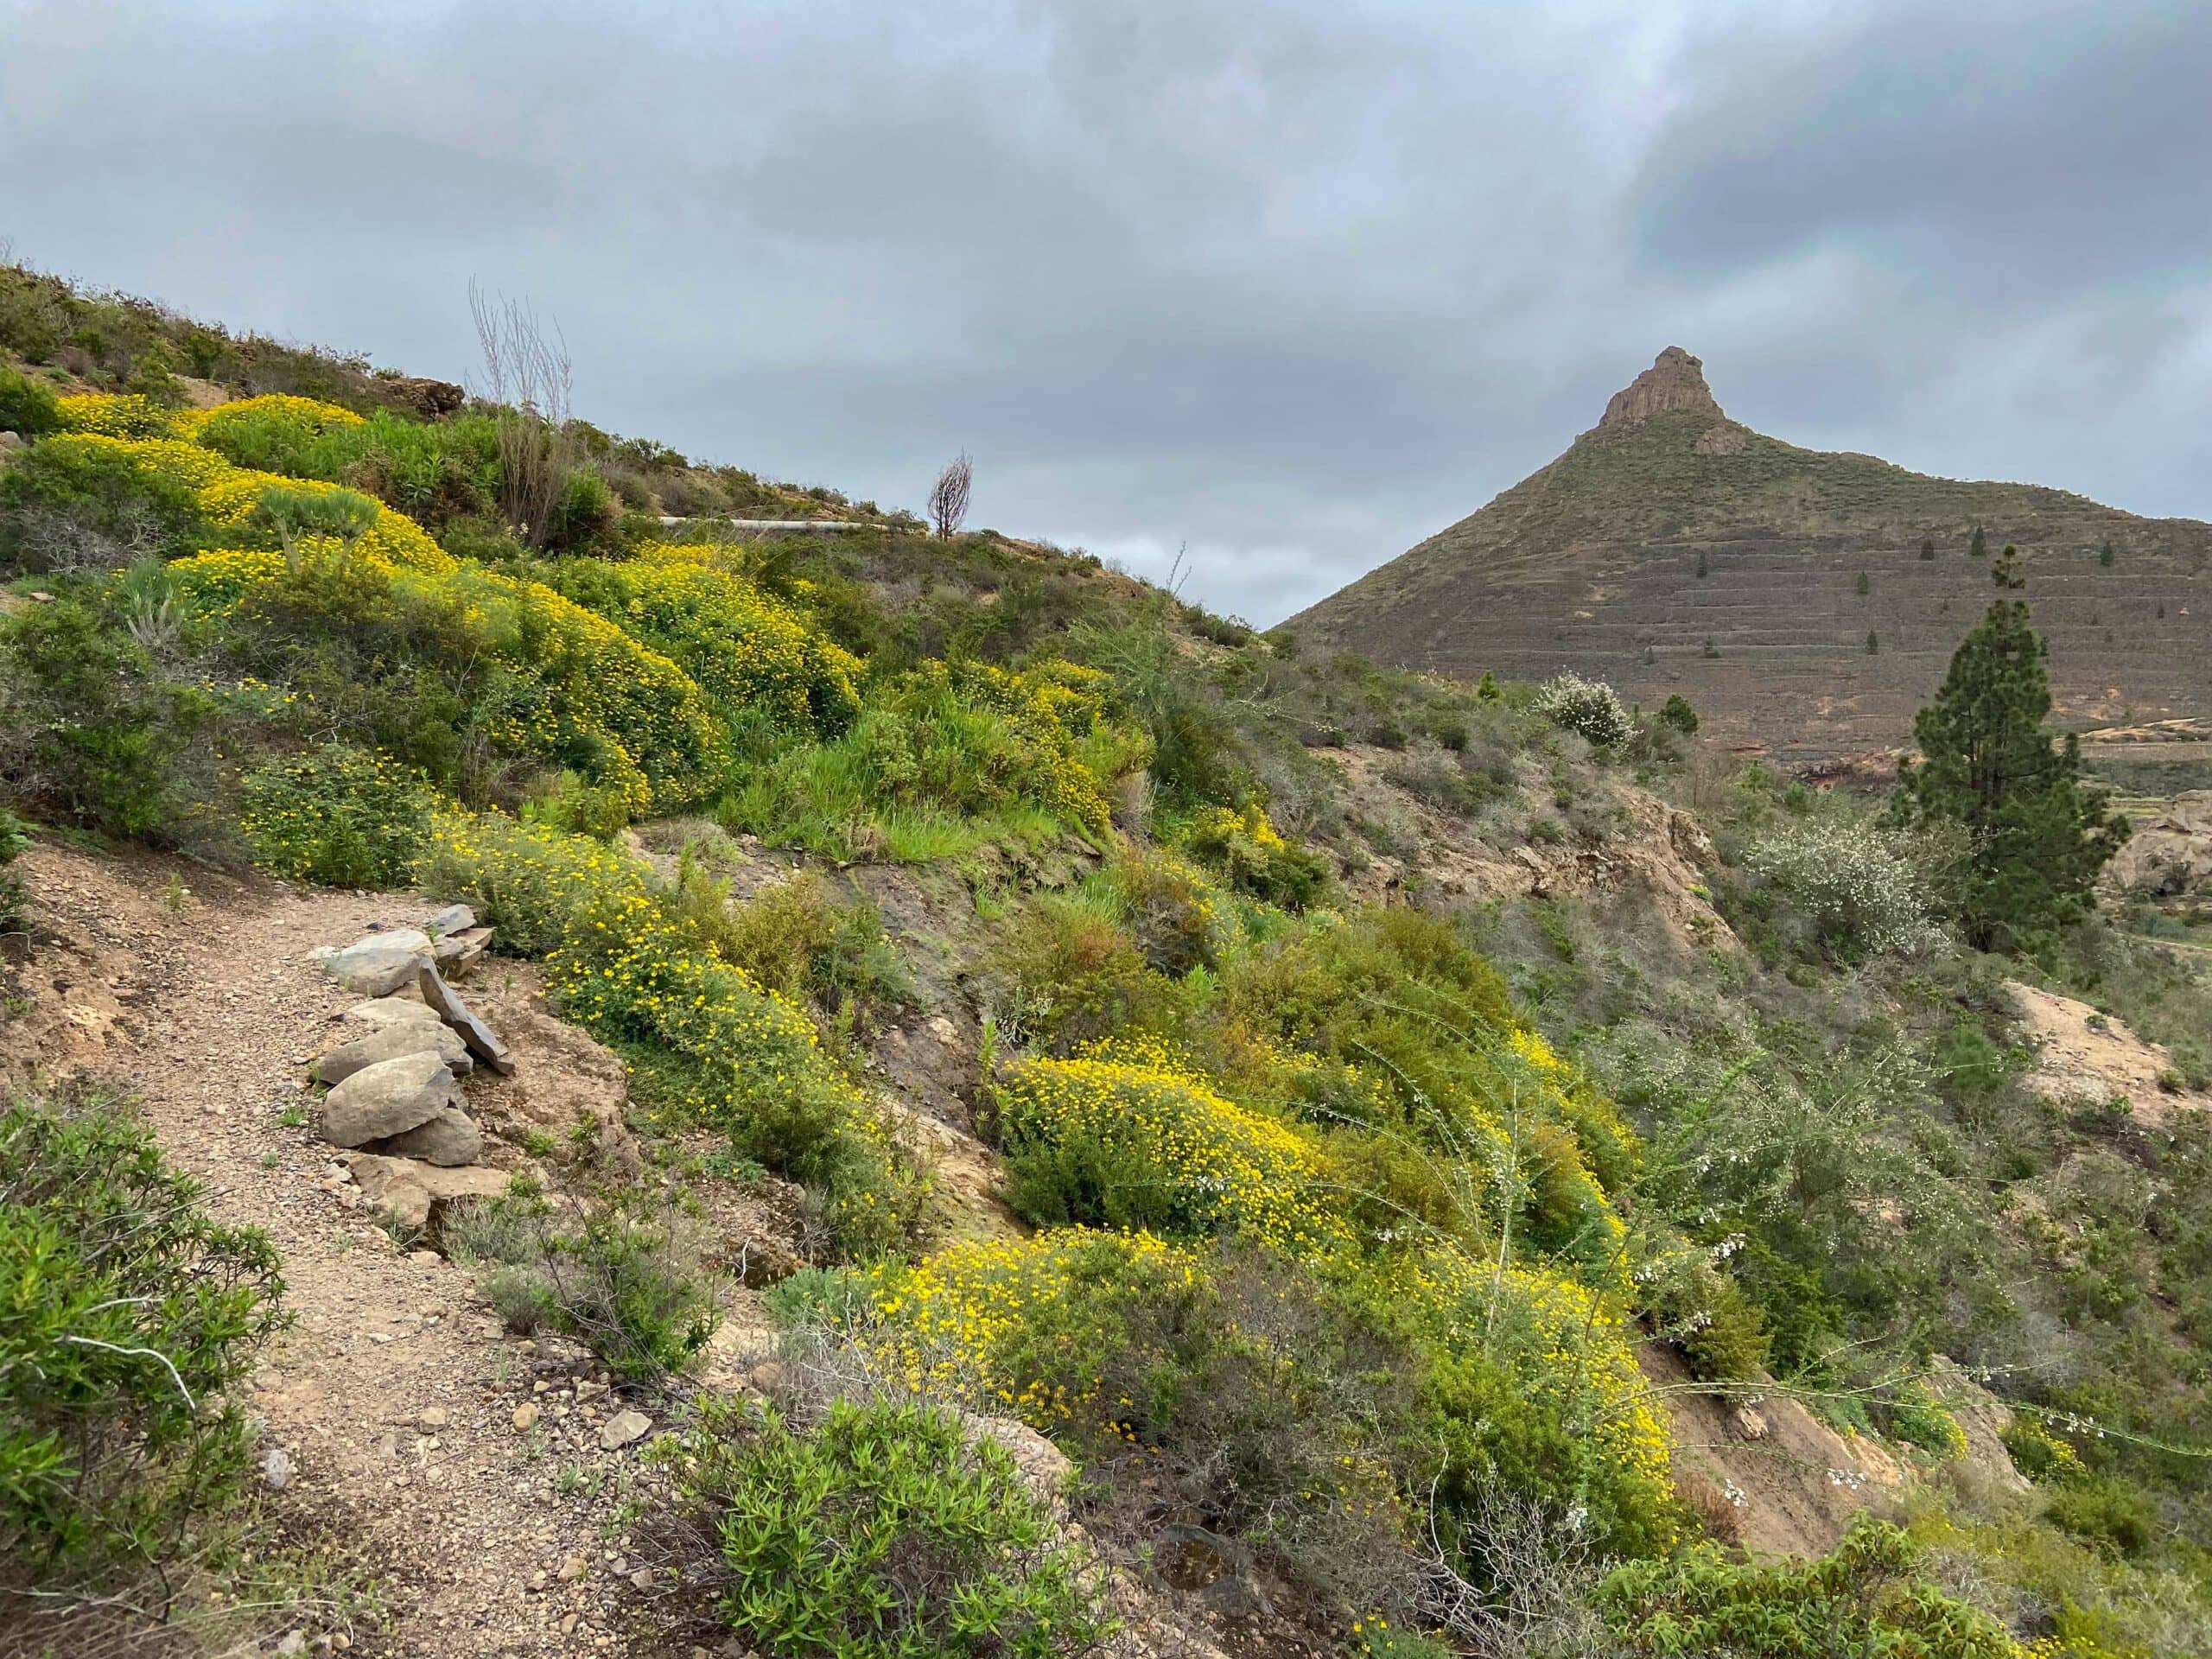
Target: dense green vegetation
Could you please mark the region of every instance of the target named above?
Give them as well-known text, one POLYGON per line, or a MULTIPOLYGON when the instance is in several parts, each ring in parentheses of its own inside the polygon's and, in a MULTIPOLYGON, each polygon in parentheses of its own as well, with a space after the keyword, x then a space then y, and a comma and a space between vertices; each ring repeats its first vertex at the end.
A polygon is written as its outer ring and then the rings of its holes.
POLYGON ((179 1569, 224 1571, 240 1542, 226 1524, 250 1471, 255 1438, 238 1389, 279 1322, 277 1255, 264 1236, 211 1222, 194 1185, 168 1168, 124 1103, 84 1095, 10 1100, 0 1112, 0 1645, 34 1641, 41 1621, 117 1597, 158 1610, 179 1588, 179 1569))
POLYGON ((1 472, 0 785, 41 823, 340 886, 416 885, 473 904, 507 950, 542 960, 563 1011, 628 1061, 651 1170, 575 1212, 522 1192, 455 1229, 509 1322, 577 1334, 635 1388, 692 1364, 717 1316, 699 1214, 667 1193, 707 1142, 715 1167, 798 1182, 809 1266, 773 1294, 815 1379, 771 1413, 703 1403, 673 1467, 728 1624, 754 1644, 800 1653, 1082 1652, 1096 1639, 1090 1568, 956 1408, 1020 1417, 1077 1459, 1076 1509, 1107 1561, 1140 1563, 1164 1516, 1226 1541, 1312 1639, 1357 1651, 1853 1653, 2129 1655, 2202 1650, 2209 1629, 2202 1447, 2212 1445, 2212 1147, 2200 1111, 2153 1125, 2033 1093, 2004 976, 2064 976, 2164 1036, 2212 1012, 2201 976, 2085 905, 2099 810, 2042 729, 2028 616, 2000 599, 1932 715, 1910 822, 1700 750, 1686 702, 1647 715, 1594 681, 1459 685, 1266 637, 1057 549, 890 527, 751 545, 617 506, 724 511, 734 482, 574 424, 515 447, 516 410, 412 408, 355 365, 205 334, 165 317, 12 279, 0 286, 0 346, 63 372, 0 383, 32 443, 1 472), (1913 1471, 1916 1510, 1796 1568, 1732 1556, 1728 1516, 1675 1477, 1661 1404, 1637 1358, 1643 1342, 1671 1344, 1703 1385, 1796 1399, 1913 1471), (924 1001, 919 964, 982 1029, 971 1074, 946 1100, 1000 1155, 1026 1234, 948 1238, 914 1128, 886 1107, 868 1035, 924 1001), (1985 833, 1955 760, 1990 728, 2048 787, 2022 835, 1985 833), (1966 1466, 1948 1361, 2010 1402, 2024 1496, 1966 1466), (743 835, 812 866, 738 904, 724 878, 743 835), (903 873, 910 963, 849 866, 903 873), (1443 873, 1532 864, 1529 894, 1471 903, 1443 873), (553 520, 520 523, 512 469, 559 461, 553 520), (185 370, 261 394, 200 410, 170 380, 185 370), (631 824, 681 858, 658 874, 621 841, 631 824), (1586 870, 1686 870, 1675 893, 1586 870))

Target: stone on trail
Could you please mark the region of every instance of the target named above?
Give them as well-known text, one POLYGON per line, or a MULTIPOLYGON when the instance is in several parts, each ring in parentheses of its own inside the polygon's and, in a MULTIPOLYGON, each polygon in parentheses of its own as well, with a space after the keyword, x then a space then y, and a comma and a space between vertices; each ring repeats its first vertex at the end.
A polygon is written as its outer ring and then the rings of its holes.
POLYGON ((384 1141, 383 1150, 390 1155, 418 1159, 434 1165, 450 1167, 474 1164, 482 1154, 481 1136, 474 1122, 457 1107, 448 1106, 428 1121, 384 1141))
POLYGON ((494 1198, 505 1192, 510 1178, 501 1171, 479 1166, 442 1167, 404 1158, 354 1151, 346 1159, 351 1175, 372 1211, 403 1225, 435 1236, 446 1208, 455 1202, 494 1198))
POLYGON ((430 941, 422 933, 410 931, 404 934, 371 935, 322 959, 323 971, 348 988, 368 997, 383 997, 410 982, 427 961, 430 941))
POLYGON ((418 1000, 403 995, 389 995, 359 1002, 343 1013, 342 1020, 378 1030, 391 1025, 406 1022, 441 1025, 436 1014, 418 1000))
POLYGON ((442 939, 477 925, 477 918, 473 910, 467 905, 456 903, 445 907, 429 918, 423 926, 430 936, 442 939))
POLYGON ((457 1074, 472 1070, 474 1062, 460 1036, 431 1016, 416 1020, 397 1020, 331 1050, 315 1062, 314 1074, 317 1081, 334 1086, 375 1063, 424 1052, 436 1052, 450 1071, 457 1074))
POLYGON ((607 1450, 614 1450, 632 1443, 648 1433, 652 1421, 642 1413, 630 1408, 608 1419, 601 1429, 599 1438, 601 1447, 607 1450))
POLYGON ((416 982, 425 1003, 457 1032, 477 1059, 504 1077, 514 1075, 515 1065, 505 1044, 470 1010, 465 1001, 444 980, 433 964, 422 965, 416 982))
POLYGON ((438 1116, 459 1099, 459 1089, 443 1058, 433 1049, 370 1064, 334 1087, 322 1102, 323 1135, 334 1144, 351 1147, 404 1133, 438 1116))
POLYGON ((439 937, 433 948, 434 961, 443 970, 457 971, 471 964, 484 954, 493 936, 492 929, 479 926, 468 928, 439 937))

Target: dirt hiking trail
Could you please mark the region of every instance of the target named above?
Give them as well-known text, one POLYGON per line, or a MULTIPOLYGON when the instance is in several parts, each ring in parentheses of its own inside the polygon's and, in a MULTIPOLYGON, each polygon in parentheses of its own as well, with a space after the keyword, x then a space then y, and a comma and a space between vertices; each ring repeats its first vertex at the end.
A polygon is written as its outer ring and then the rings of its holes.
MULTIPOLYGON (((410 924, 435 907, 413 896, 302 890, 149 857, 96 858, 48 843, 22 860, 33 899, 34 944, 0 1032, 0 1068, 21 1083, 37 1074, 100 1079, 136 1091, 168 1159, 207 1184, 208 1206, 223 1221, 263 1227, 280 1249, 291 1325, 264 1356, 250 1403, 265 1421, 261 1452, 283 1453, 273 1478, 286 1513, 313 1516, 339 1553, 372 1577, 381 1618, 334 1630, 302 1628, 300 1651, 340 1650, 424 1659, 510 1655, 704 1653, 652 1633, 653 1570, 630 1558, 616 1512, 640 1478, 644 1441, 603 1446, 605 1421, 628 1402, 603 1390, 580 1355, 512 1338, 478 1298, 470 1275, 429 1251, 405 1252, 361 1209, 309 1125, 305 1063, 346 1035, 336 1017, 359 1000, 327 980, 308 953, 355 938, 372 925, 410 924)), ((509 978, 501 1000, 535 997, 509 978)), ((526 1083, 532 1055, 517 1046, 526 1083)))

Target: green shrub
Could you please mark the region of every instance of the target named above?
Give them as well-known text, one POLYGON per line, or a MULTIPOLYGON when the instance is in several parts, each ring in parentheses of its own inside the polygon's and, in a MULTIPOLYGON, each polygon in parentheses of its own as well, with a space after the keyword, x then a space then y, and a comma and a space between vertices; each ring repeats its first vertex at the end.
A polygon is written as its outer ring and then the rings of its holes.
POLYGON ((1202 810, 1192 824, 1187 839, 1192 855, 1220 874, 1236 890, 1295 912, 1318 899, 1328 880, 1328 864, 1319 855, 1281 836, 1262 807, 1255 803, 1240 810, 1217 806, 1202 810))
POLYGON ((0 808, 0 936, 21 931, 27 919, 28 895, 21 874, 12 868, 15 860, 33 844, 29 826, 3 808, 0 808))
POLYGON ((1068 1659, 1100 1651, 1112 1628, 1096 1606, 1092 1570, 1084 1552, 1059 1535, 1046 1503, 1027 1490, 1010 1453, 946 1411, 917 1405, 836 1402, 810 1434, 795 1432, 772 1408, 741 1406, 730 1395, 708 1395, 673 1461, 679 1496, 720 1557, 696 1568, 715 1587, 717 1611, 746 1643, 798 1659, 1068 1659))
POLYGON ((988 971, 1003 988, 1007 1006, 1027 1033, 1054 1052, 1064 1053, 1114 1033, 1161 1027, 1171 1023, 1178 1002, 1173 984, 1149 969, 1134 938, 1112 918, 1076 900, 1042 894, 1010 919, 991 954, 988 971))
POLYGON ((718 919, 712 937, 720 955, 750 973, 766 988, 831 1013, 854 1000, 890 1007, 909 1004, 914 995, 912 976, 885 932, 879 910, 864 897, 842 900, 820 873, 804 870, 763 887, 744 904, 731 906, 719 884, 688 854, 678 870, 678 902, 695 893, 701 895, 688 909, 718 919))
POLYGON ((0 620, 0 779, 11 794, 79 825, 124 837, 174 838, 207 805, 187 779, 195 735, 213 708, 206 693, 162 678, 148 651, 90 600, 66 595, 0 620))
POLYGON ((2047 1518, 2068 1534, 2105 1550, 2128 1558, 2139 1557, 2160 1538, 2164 1529, 2157 1506, 2146 1493, 2122 1478, 2085 1475, 2065 1483, 2050 1494, 2047 1518))
POLYGON ((185 481, 141 465, 132 454, 113 446, 60 439, 35 444, 0 474, 0 569, 47 572, 121 569, 149 554, 175 558, 193 550, 208 532, 195 493, 185 481))
POLYGON ((753 756, 718 811, 724 826, 834 857, 880 856, 922 863, 996 840, 1036 842, 1071 829, 1098 839, 1109 831, 1108 787, 1146 762, 1149 742, 1116 715, 1110 683, 1094 671, 1049 662, 1014 674, 980 664, 928 662, 876 691, 852 728, 834 742, 794 746, 774 728, 757 729, 749 746, 753 756))
POLYGON ((1900 1384, 1891 1391, 1888 1398, 1877 1403, 1873 1414, 1878 1427, 1890 1437, 1916 1446, 1941 1460, 1955 1460, 1965 1456, 1969 1447, 1957 1421, 1924 1382, 1914 1381, 1900 1384))
POLYGON ((60 429, 61 422, 54 395, 48 386, 0 364, 0 430, 12 430, 28 438, 35 438, 60 429))
POLYGON ((526 798, 520 815, 525 823, 540 825, 557 832, 586 836, 601 842, 612 842, 630 822, 629 803, 620 790, 592 783, 575 772, 563 771, 547 786, 526 798))
POLYGON ((2001 1624, 1980 1611, 1943 1594, 1924 1578, 1925 1554, 1902 1529, 1885 1522, 1860 1521, 1832 1555, 1807 1564, 1739 1564, 1712 1545, 1699 1545, 1670 1558, 1630 1562, 1616 1569, 1601 1587, 1598 1602, 1608 1624, 1630 1653, 1706 1659, 1835 1659, 1835 1655, 1912 1655, 1920 1659, 2013 1659, 2018 1650, 2001 1624))
POLYGON ((458 1255, 481 1269, 485 1297, 518 1333, 549 1327, 577 1338, 592 1349, 620 1382, 655 1386, 693 1364, 721 1320, 721 1306, 711 1279, 703 1270, 698 1226, 672 1202, 657 1207, 634 1194, 565 1225, 540 1192, 526 1186, 463 1212, 451 1224, 450 1238, 458 1255))
POLYGON ((183 1545, 187 1530, 228 1501, 247 1474, 251 1441, 243 1394, 257 1352, 279 1324, 277 1253, 261 1233, 218 1225, 201 1211, 198 1185, 167 1168, 147 1131, 111 1100, 13 1100, 0 1115, 0 1586, 68 1595, 102 1579, 157 1570, 183 1545))
POLYGON ((1684 736, 1694 736, 1700 728, 1700 719, 1693 705, 1679 693, 1669 695, 1656 717, 1660 724, 1684 736))
POLYGON ((335 743, 313 754, 265 764, 246 776, 241 825, 258 863, 278 876, 335 887, 368 888, 404 886, 429 837, 435 798, 420 772, 350 746, 335 743))

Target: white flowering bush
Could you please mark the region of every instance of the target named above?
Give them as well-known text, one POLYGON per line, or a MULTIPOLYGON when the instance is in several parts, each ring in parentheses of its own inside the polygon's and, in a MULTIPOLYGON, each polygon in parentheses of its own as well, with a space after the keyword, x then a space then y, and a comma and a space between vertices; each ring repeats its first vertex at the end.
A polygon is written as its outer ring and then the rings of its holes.
POLYGON ((1845 959, 1910 953, 1930 947, 1941 938, 1930 918, 1930 902, 1924 878, 1899 838, 1869 825, 1817 818, 1763 837, 1746 849, 1745 866, 1774 889, 1806 919, 1821 946, 1845 959))
POLYGON ((1564 671, 1539 686, 1534 705, 1536 712, 1557 725, 1577 733, 1595 747, 1606 747, 1623 742, 1632 734, 1632 720, 1619 695, 1607 683, 1586 679, 1575 674, 1564 671))

